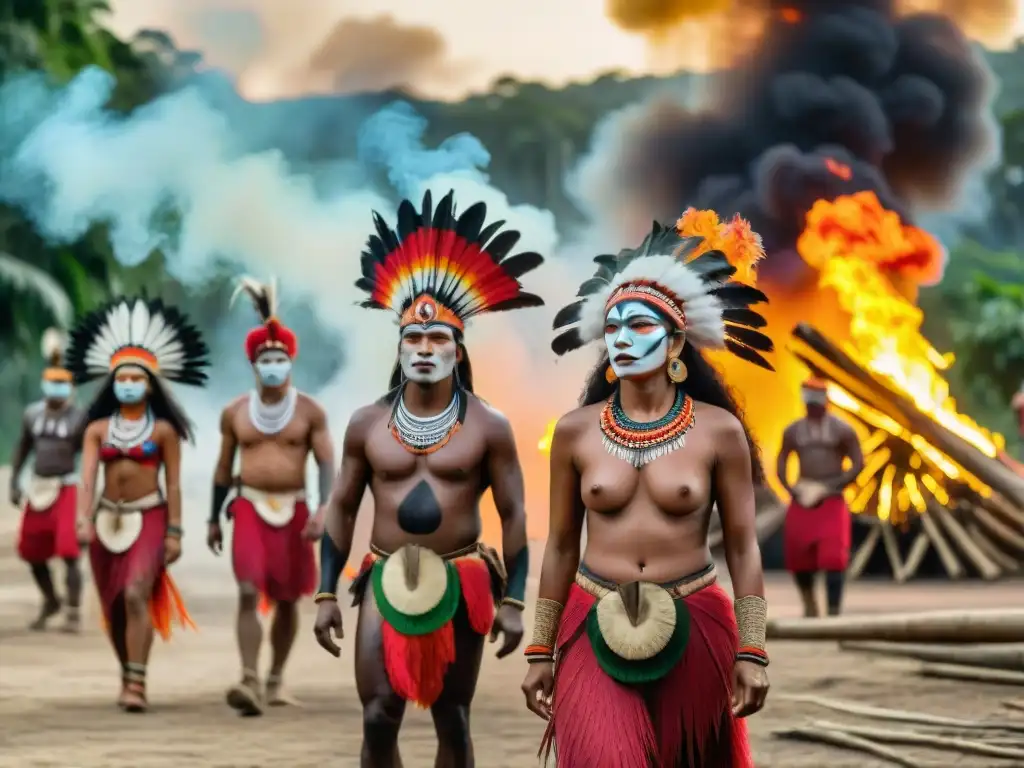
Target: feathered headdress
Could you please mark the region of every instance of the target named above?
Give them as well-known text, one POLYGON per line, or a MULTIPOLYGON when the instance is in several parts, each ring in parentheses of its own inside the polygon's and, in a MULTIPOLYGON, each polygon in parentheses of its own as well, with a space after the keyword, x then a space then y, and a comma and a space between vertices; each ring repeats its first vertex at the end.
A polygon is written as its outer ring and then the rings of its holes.
POLYGON ((273 277, 266 285, 248 277, 242 277, 236 290, 232 296, 230 303, 234 302, 241 293, 246 292, 263 324, 248 331, 245 341, 245 350, 250 362, 255 362, 260 353, 268 349, 281 349, 291 358, 295 358, 298 351, 298 340, 296 334, 280 322, 276 315, 277 309, 277 284, 273 277))
POLYGON ((630 300, 643 301, 658 308, 699 349, 726 348, 741 358, 768 370, 774 369, 762 354, 773 350, 772 340, 758 330, 766 325, 764 318, 749 307, 768 300, 761 290, 734 280, 739 262, 752 268, 751 254, 760 252, 760 240, 746 228, 747 236, 718 244, 732 249, 732 258, 721 250, 707 248, 704 237, 689 236, 654 222, 651 232, 637 249, 625 249, 617 255, 600 255, 593 260, 600 266, 595 274, 580 286, 577 300, 558 311, 553 328, 560 332, 552 342, 552 350, 559 356, 603 337, 607 312, 613 305, 630 300))
POLYGON ((82 317, 72 331, 67 357, 67 364, 78 383, 87 382, 108 374, 125 365, 140 366, 154 375, 182 384, 202 386, 207 380, 208 349, 199 332, 178 309, 164 305, 162 301, 134 297, 119 299, 82 317))
POLYGON ((68 342, 67 335, 58 328, 49 328, 44 333, 41 340, 41 353, 48 364, 43 373, 43 379, 58 382, 71 382, 73 378, 71 372, 64 365, 64 351, 68 342))
POLYGON ((362 277, 355 284, 368 293, 371 297, 360 304, 364 307, 393 310, 400 318, 400 325, 444 323, 462 332, 467 319, 477 314, 544 305, 540 296, 524 292, 518 278, 542 264, 543 258, 537 253, 525 252, 506 258, 521 236, 517 230, 499 231, 505 222, 497 221, 485 227, 486 205, 477 202, 456 218, 453 192, 449 192, 434 210, 429 190, 423 197, 422 210, 418 212, 410 200, 403 200, 398 209, 397 231, 389 228, 379 213, 374 212, 375 235, 370 236, 361 258, 362 277))

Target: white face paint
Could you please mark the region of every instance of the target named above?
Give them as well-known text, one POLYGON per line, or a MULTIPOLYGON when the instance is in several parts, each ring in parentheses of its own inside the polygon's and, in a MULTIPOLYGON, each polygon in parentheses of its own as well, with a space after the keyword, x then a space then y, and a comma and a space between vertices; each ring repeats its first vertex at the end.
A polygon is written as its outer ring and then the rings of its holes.
POLYGON ((605 340, 612 369, 618 378, 641 378, 666 367, 670 335, 666 322, 657 311, 640 301, 624 301, 612 307, 606 316, 605 340))
POLYGON ((827 392, 806 387, 802 389, 802 398, 805 405, 815 407, 825 407, 828 403, 828 397, 827 392))
POLYGON ((451 375, 456 366, 458 346, 453 329, 446 325, 438 323, 408 325, 403 330, 399 349, 400 365, 407 380, 420 384, 433 384, 442 381, 451 375))

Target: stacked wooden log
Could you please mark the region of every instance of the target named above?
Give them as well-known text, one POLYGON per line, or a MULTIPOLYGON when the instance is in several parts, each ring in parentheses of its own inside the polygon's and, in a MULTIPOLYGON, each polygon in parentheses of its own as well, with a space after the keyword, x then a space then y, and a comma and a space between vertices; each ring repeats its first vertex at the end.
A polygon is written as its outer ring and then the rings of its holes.
POLYGON ((997 455, 993 456, 919 409, 909 395, 868 370, 810 326, 801 323, 794 331, 790 349, 812 372, 830 383, 830 402, 861 434, 866 467, 848 494, 852 510, 871 528, 852 558, 847 577, 857 579, 878 547, 882 547, 893 577, 898 583, 913 577, 929 549, 933 550, 951 579, 975 574, 987 580, 1024 572, 1024 479, 997 455))
POLYGON ((809 740, 866 753, 898 765, 913 766, 919 764, 891 745, 902 745, 1016 761, 1008 765, 1024 765, 1024 720, 1018 717, 1024 710, 1024 674, 1024 608, 980 611, 940 611, 911 614, 852 616, 806 619, 785 619, 769 621, 768 638, 778 639, 839 641, 843 651, 910 659, 921 662, 914 672, 922 676, 962 682, 994 684, 1015 687, 1018 695, 1004 703, 1011 713, 1006 721, 995 722, 954 719, 807 696, 786 697, 844 714, 843 723, 812 721, 805 725, 776 732, 778 738, 809 740), (862 717, 901 725, 899 729, 858 725, 847 718, 862 717))

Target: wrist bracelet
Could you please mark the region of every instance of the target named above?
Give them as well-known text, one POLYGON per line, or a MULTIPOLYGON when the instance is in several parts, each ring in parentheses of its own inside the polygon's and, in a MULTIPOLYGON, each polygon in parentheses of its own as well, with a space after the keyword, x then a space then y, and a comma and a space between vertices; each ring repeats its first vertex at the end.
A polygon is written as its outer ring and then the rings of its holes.
POLYGON ((315 594, 313 599, 315 604, 319 604, 326 601, 337 602, 337 598, 336 594, 329 592, 319 592, 315 594))
POLYGON ((166 536, 173 538, 182 538, 183 532, 181 527, 176 525, 168 525, 166 528, 166 536))
POLYGON ((554 653, 553 648, 544 645, 532 644, 525 649, 524 654, 530 663, 537 662, 553 661, 554 657, 554 653))
POLYGON ((556 601, 539 597, 536 603, 533 633, 529 648, 543 648, 550 654, 557 644, 557 638, 561 615, 563 610, 563 605, 556 601))
POLYGON ((767 603, 763 597, 755 595, 748 595, 736 599, 734 605, 739 637, 739 647, 745 651, 759 651, 767 657, 765 650, 767 621, 767 603))
POLYGON ((524 602, 510 597, 506 597, 502 599, 501 604, 503 606, 507 605, 516 609, 520 611, 524 611, 526 606, 524 602))
POLYGON ((767 653, 759 649, 748 647, 740 647, 736 655, 736 660, 748 661, 759 665, 765 667, 769 666, 769 659, 767 653))

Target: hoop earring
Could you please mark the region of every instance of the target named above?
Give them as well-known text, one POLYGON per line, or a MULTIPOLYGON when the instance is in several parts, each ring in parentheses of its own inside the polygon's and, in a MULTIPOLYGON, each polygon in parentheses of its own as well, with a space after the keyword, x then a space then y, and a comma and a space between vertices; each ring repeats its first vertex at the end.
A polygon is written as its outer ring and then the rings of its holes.
POLYGON ((612 384, 617 380, 617 376, 610 363, 605 372, 605 378, 607 383, 612 384))
POLYGON ((686 380, 688 373, 687 367, 680 358, 674 357, 668 362, 667 371, 668 376, 671 381, 677 384, 681 383, 686 380))

